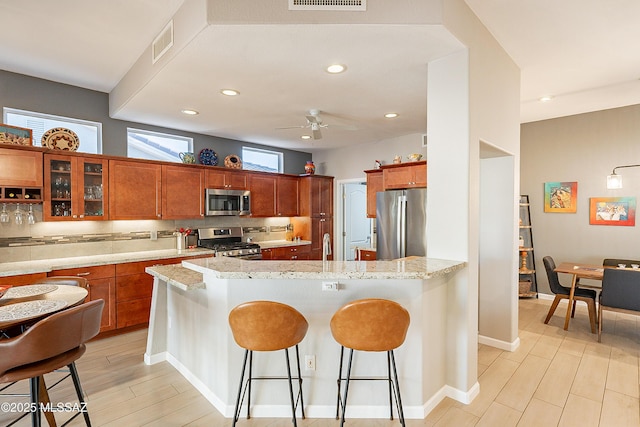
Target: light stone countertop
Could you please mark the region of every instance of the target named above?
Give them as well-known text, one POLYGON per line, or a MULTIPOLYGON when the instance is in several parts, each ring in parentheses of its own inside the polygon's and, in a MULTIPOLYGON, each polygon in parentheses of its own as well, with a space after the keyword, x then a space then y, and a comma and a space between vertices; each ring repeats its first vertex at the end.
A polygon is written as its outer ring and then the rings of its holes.
POLYGON ((261 249, 267 249, 279 247, 297 246, 302 245, 309 245, 313 242, 304 240, 298 241, 276 240, 269 241, 259 241, 253 242, 260 245, 261 249))
POLYGON ((205 289, 205 285, 202 273, 184 267, 178 264, 170 265, 147 267, 144 271, 166 282, 171 285, 183 290, 205 289))
POLYGON ((357 279, 428 279, 444 275, 458 270, 466 266, 466 262, 435 259, 428 259, 424 257, 412 257, 391 261, 286 261, 253 261, 222 257, 223 258, 208 258, 188 260, 183 260, 182 265, 197 272, 206 273, 212 272, 217 279, 328 279, 332 280, 357 279))
POLYGON ((15 262, 0 263, 0 277, 47 272, 58 269, 77 268, 93 266, 163 259, 178 257, 189 257, 209 254, 213 255, 213 251, 200 248, 179 251, 174 249, 108 254, 63 258, 15 262))

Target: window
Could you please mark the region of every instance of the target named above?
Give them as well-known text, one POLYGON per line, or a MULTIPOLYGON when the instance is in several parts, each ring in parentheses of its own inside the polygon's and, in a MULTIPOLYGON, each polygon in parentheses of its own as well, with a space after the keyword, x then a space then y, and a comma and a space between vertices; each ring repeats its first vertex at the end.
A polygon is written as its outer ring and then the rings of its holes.
POLYGON ((176 162, 181 163, 180 152, 193 152, 193 138, 161 133, 130 128, 127 128, 127 156, 130 158, 135 158, 176 162))
POLYGON ((5 107, 3 110, 3 118, 5 124, 31 129, 33 133, 33 146, 41 146, 42 135, 50 129, 57 127, 61 127, 69 129, 75 132, 78 136, 80 143, 78 152, 97 154, 102 154, 102 124, 98 122, 94 122, 71 118, 9 108, 5 107))
POLYGON ((246 147, 242 147, 242 151, 243 169, 277 173, 282 173, 284 169, 283 166, 283 153, 269 150, 246 147))

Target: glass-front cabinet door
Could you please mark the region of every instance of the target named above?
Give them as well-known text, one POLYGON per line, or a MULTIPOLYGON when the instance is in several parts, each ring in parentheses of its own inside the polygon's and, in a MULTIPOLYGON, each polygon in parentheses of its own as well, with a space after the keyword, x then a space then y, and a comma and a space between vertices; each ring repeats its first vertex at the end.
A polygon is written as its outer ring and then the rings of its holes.
POLYGON ((92 220, 104 220, 108 218, 107 211, 107 184, 108 162, 102 159, 78 156, 45 154, 45 193, 43 215, 45 221, 92 220))

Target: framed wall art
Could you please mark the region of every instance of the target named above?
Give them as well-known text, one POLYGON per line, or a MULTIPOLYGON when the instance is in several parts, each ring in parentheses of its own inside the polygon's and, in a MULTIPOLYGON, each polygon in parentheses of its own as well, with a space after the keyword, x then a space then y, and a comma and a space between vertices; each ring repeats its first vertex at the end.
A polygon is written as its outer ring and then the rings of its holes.
POLYGON ((604 198, 590 198, 590 203, 589 216, 591 225, 635 226, 636 197, 606 197, 604 198))
POLYGON ((30 129, 12 126, 4 124, 0 124, 0 143, 10 144, 32 146, 32 130, 30 129))
POLYGON ((577 182, 548 182, 544 184, 544 212, 567 213, 576 213, 577 209, 577 182))

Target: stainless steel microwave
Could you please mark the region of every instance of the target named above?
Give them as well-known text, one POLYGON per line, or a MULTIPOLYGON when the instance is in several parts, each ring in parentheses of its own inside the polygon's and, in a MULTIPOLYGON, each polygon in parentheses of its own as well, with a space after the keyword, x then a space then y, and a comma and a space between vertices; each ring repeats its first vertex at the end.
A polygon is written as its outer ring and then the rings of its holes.
POLYGON ((205 204, 207 216, 218 216, 249 215, 251 206, 250 199, 250 191, 245 190, 205 189, 205 204))

